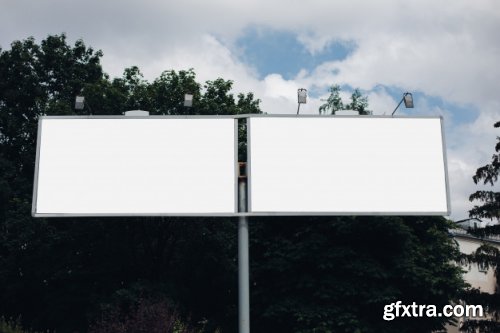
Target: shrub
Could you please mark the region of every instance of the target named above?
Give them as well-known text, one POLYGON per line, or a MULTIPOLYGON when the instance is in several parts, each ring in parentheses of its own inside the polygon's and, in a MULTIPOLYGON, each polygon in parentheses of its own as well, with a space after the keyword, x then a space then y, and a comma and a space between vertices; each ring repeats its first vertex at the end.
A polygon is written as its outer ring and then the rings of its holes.
POLYGON ((201 333, 201 330, 195 328, 183 321, 180 315, 174 307, 164 301, 154 301, 141 299, 136 306, 128 310, 120 309, 116 309, 109 311, 103 315, 102 319, 91 326, 88 333, 201 333))
POLYGON ((38 333, 30 330, 27 330, 22 327, 20 317, 16 320, 11 319, 7 319, 3 316, 1 316, 0 319, 0 333, 38 333))

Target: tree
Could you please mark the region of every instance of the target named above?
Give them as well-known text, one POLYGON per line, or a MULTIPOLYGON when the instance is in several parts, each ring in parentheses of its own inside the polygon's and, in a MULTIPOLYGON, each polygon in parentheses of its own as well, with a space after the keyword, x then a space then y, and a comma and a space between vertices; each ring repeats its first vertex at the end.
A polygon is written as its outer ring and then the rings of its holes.
MULTIPOLYGON (((498 221, 500 218, 500 192, 479 190, 470 196, 470 201, 478 200, 484 204, 477 206, 477 205, 469 212, 471 217, 486 218, 493 219, 498 221)), ((477 184, 482 181, 484 185, 490 184, 492 187, 497 180, 500 170, 500 137, 497 137, 497 142, 495 148, 495 154, 493 154, 491 163, 488 164, 477 169, 476 173, 473 177, 474 184, 477 184)), ((496 122, 493 127, 497 128, 500 127, 500 122, 496 122)))
POLYGON ((126 309, 125 313, 115 312, 107 313, 104 318, 90 328, 89 333, 140 333, 144 332, 153 333, 201 333, 201 330, 193 329, 177 312, 175 308, 163 301, 156 302, 149 300, 140 300, 136 306, 131 309, 126 309))
POLYGON ((185 314, 192 314, 195 319, 208 318, 207 328, 235 317, 236 283, 231 278, 235 272, 235 226, 229 219, 157 218, 100 219, 96 218, 31 219, 31 202, 38 116, 82 114, 120 115, 127 109, 147 109, 154 115, 259 113, 259 101, 250 93, 232 96, 232 81, 219 78, 205 83, 204 93, 192 69, 185 71, 166 71, 151 83, 144 79, 138 67, 126 68, 122 77, 111 79, 101 70, 100 59, 103 53, 89 48, 79 39, 73 46, 67 45, 65 35, 49 36, 38 45, 33 38, 13 42, 10 49, 0 51, 0 314, 17 318, 20 314, 28 327, 63 331, 86 330, 88 323, 99 316, 101 307, 112 307, 125 301, 136 302, 145 294, 161 295, 174 301, 185 314), (76 94, 85 94, 87 104, 80 112, 72 108, 76 94), (193 108, 186 109, 183 105, 185 92, 194 94, 193 108))
POLYGON ((329 110, 331 110, 331 114, 335 114, 336 111, 341 110, 344 108, 343 103, 341 99, 340 94, 341 89, 339 85, 332 85, 329 90, 330 90, 330 95, 327 100, 326 103, 320 106, 319 111, 320 114, 326 113, 329 110))
POLYGON ((359 111, 360 114, 368 114, 366 108, 367 110, 368 104, 368 98, 365 96, 363 96, 358 88, 356 88, 352 94, 351 97, 351 103, 346 106, 346 109, 351 110, 359 111))
POLYGON ((332 85, 329 90, 330 91, 330 95, 324 104, 320 106, 319 111, 320 114, 326 114, 330 110, 331 114, 335 114, 338 110, 350 110, 359 111, 359 115, 365 115, 370 113, 367 109, 368 105, 368 98, 362 95, 359 89, 357 87, 351 95, 351 103, 344 105, 340 96, 341 87, 338 85, 332 85))
POLYGON ((44 311, 44 304, 48 299, 45 282, 49 276, 47 261, 60 255, 49 247, 55 244, 53 228, 43 220, 34 220, 30 216, 37 121, 39 116, 45 114, 73 114, 71 107, 75 96, 85 84, 98 82, 103 76, 99 60, 101 56, 100 51, 95 52, 80 40, 72 46, 67 45, 65 35, 47 37, 39 46, 33 38, 12 42, 11 49, 0 52, 0 170, 0 196, 2 211, 0 217, 0 312, 16 317, 21 314, 32 324, 39 313, 43 319, 44 311))
MULTIPOLYGON (((34 219, 30 216, 37 118, 44 114, 94 114, 117 115, 128 109, 144 109, 158 115, 260 113, 259 100, 251 93, 233 94, 232 81, 218 78, 199 84, 193 70, 164 72, 152 82, 145 80, 138 67, 126 68, 122 77, 110 79, 100 67, 101 51, 95 52, 81 41, 68 46, 64 35, 49 37, 38 44, 32 38, 13 43, 11 49, 0 52, 0 216, 0 315, 16 318, 21 314, 24 325, 39 330, 84 331, 99 318, 103 310, 127 309, 132 317, 140 301, 154 295, 156 301, 171 300, 183 318, 191 317, 193 322, 203 321, 207 333, 220 326, 223 332, 235 332, 237 320, 237 229, 233 218, 80 218, 34 219), (73 111, 74 95, 84 94, 88 103, 84 110, 73 111), (193 108, 188 109, 183 106, 184 93, 194 94, 193 108)), ((447 304, 453 301, 463 286, 459 268, 450 263, 456 258, 456 248, 447 235, 448 224, 443 218, 423 217, 284 217, 252 218, 250 225, 251 239, 252 325, 260 332, 413 332, 427 332, 442 326, 446 319, 436 318, 388 322, 381 321, 384 304, 399 300, 415 301, 424 304, 447 304)), ((351 100, 354 109, 363 104, 361 96, 351 100)), ((244 136, 245 129, 242 125, 239 136, 244 136)))
MULTIPOLYGON (((469 262, 480 263, 489 267, 493 267, 497 278, 497 293, 492 295, 473 289, 468 290, 464 297, 469 304, 481 304, 488 309, 488 313, 492 318, 492 320, 471 320, 467 321, 463 328, 464 331, 473 331, 477 329, 481 332, 496 332, 500 330, 500 324, 498 320, 500 317, 500 295, 498 292, 500 285, 498 277, 500 276, 500 251, 495 247, 484 244, 469 256, 464 256, 464 260, 469 262)), ((488 190, 479 190, 470 195, 469 200, 482 202, 482 205, 475 205, 469 212, 470 217, 485 218, 498 221, 500 220, 500 192, 488 190)), ((492 156, 491 162, 477 169, 475 175, 472 177, 475 184, 481 183, 493 186, 498 180, 500 169, 500 137, 497 135, 497 142, 495 146, 495 152, 492 156)), ((496 224, 482 229, 471 229, 467 231, 472 234, 482 239, 488 236, 500 234, 500 225, 496 224)), ((493 127, 497 128, 500 127, 500 122, 496 122, 493 127)))
POLYGON ((449 259, 458 257, 458 249, 446 233, 450 224, 440 217, 364 217, 267 218, 251 223, 251 312, 253 329, 260 332, 399 332, 428 332, 439 330, 445 322, 442 318, 403 318, 388 322, 382 319, 384 305, 400 300, 404 303, 433 304, 440 307, 458 300, 458 291, 464 287, 459 267, 449 259))

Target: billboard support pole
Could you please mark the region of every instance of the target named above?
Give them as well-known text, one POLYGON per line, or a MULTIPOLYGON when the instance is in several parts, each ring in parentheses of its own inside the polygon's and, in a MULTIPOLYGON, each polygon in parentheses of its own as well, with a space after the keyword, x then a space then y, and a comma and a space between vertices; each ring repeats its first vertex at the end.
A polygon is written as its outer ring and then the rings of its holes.
MULTIPOLYGON (((239 304, 238 308, 239 322, 239 333, 250 333, 250 319, 249 315, 250 311, 249 300, 249 246, 248 223, 248 216, 238 216, 238 288, 239 304)), ((239 168, 240 172, 238 179, 238 212, 247 212, 247 188, 246 165, 245 163, 241 163, 239 168)))

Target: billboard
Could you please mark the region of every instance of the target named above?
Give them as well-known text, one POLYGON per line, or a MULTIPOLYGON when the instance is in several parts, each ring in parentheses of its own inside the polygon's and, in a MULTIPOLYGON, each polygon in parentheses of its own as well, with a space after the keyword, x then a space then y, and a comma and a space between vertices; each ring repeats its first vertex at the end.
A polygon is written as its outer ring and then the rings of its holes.
POLYGON ((292 117, 288 116, 249 117, 248 139, 249 199, 249 211, 254 214, 263 215, 440 215, 449 214, 448 186, 442 122, 441 118, 419 118, 374 116, 334 117, 310 116, 292 117))
POLYGON ((39 121, 37 154, 33 202, 33 216, 121 216, 136 215, 141 216, 156 215, 233 215, 237 210, 237 138, 237 120, 231 118, 215 117, 116 117, 97 116, 93 117, 41 117, 39 121))

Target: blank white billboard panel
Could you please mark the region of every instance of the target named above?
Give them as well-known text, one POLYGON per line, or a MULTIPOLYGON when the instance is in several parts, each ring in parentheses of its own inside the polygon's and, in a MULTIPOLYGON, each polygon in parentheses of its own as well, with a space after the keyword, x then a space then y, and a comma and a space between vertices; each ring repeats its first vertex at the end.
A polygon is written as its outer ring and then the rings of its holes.
POLYGON ((290 214, 360 214, 413 215, 424 214, 441 215, 448 214, 447 182, 441 118, 403 118, 359 116, 355 117, 255 117, 249 119, 250 202, 249 211, 253 213, 290 214))
POLYGON ((108 215, 162 215, 233 214, 236 210, 236 172, 235 163, 236 155, 235 142, 236 132, 234 119, 172 118, 157 117, 143 118, 73 118, 43 117, 40 121, 33 212, 35 216, 85 215, 89 216, 108 215))

